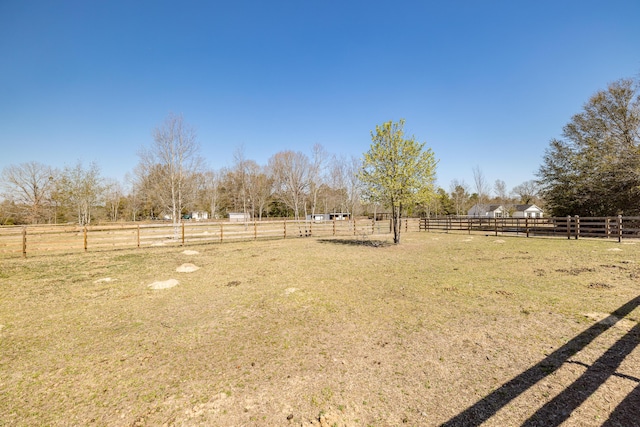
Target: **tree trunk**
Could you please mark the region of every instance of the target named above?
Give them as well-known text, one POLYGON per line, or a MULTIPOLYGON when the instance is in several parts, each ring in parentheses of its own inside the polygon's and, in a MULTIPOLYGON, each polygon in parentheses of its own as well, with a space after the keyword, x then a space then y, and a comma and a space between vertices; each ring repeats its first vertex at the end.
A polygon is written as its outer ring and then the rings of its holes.
POLYGON ((401 215, 402 205, 398 206, 392 205, 392 218, 394 237, 394 244, 400 244, 400 240, 401 226, 400 222, 401 220, 401 215))

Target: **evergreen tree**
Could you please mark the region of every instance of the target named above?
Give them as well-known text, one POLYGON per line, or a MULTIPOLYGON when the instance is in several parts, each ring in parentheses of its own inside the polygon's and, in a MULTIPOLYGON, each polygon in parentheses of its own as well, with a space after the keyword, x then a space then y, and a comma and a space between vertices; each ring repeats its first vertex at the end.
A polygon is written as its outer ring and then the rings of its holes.
POLYGON ((610 84, 606 90, 599 91, 586 103, 582 112, 575 115, 563 129, 563 139, 553 139, 545 153, 543 163, 538 172, 542 194, 553 216, 578 215, 585 216, 640 215, 640 98, 637 80, 623 79, 610 84))

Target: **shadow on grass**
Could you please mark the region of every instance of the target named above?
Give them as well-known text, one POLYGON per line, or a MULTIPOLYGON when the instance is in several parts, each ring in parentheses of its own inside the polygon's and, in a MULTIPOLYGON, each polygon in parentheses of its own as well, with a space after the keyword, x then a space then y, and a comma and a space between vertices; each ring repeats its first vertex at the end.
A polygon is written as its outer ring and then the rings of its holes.
POLYGON ((390 242, 379 240, 372 240, 367 237, 363 238, 343 239, 319 239, 318 241, 321 243, 330 243, 340 245, 362 246, 375 247, 385 247, 392 246, 390 242))
MULTIPOLYGON (((637 387, 620 403, 604 423, 602 427, 627 426, 636 425, 640 419, 640 379, 627 375, 619 375, 616 371, 622 362, 640 343, 640 323, 636 323, 634 327, 613 345, 597 360, 576 380, 555 397, 546 403, 524 422, 521 426, 558 426, 568 419, 573 411, 585 401, 611 376, 618 376, 638 383, 637 387)), ((478 426, 490 418, 515 398, 558 369, 565 363, 581 363, 568 360, 640 305, 640 295, 614 311, 610 316, 588 328, 537 364, 512 379, 473 405, 441 425, 441 427, 478 426)))

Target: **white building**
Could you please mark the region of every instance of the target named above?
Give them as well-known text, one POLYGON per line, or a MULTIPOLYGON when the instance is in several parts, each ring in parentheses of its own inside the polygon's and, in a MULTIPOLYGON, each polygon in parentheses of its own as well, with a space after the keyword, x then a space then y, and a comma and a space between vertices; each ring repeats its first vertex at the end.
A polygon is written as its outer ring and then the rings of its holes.
POLYGON ((543 212, 540 208, 533 204, 528 204, 526 205, 516 205, 513 215, 514 218, 543 218, 543 212))
POLYGON ((340 212, 334 212, 330 213, 317 213, 313 215, 307 215, 305 220, 309 221, 313 220, 315 222, 332 221, 337 220, 335 221, 340 221, 349 220, 351 216, 350 213, 340 212))
POLYGON ((195 211, 190 213, 190 218, 193 220, 198 221, 210 219, 207 211, 195 211))
POLYGON ((468 217, 485 218, 500 218, 509 216, 507 212, 502 205, 475 204, 468 212, 468 217))
POLYGON ((229 221, 232 222, 245 222, 250 221, 251 217, 250 213, 245 213, 239 212, 241 213, 229 213, 229 221))

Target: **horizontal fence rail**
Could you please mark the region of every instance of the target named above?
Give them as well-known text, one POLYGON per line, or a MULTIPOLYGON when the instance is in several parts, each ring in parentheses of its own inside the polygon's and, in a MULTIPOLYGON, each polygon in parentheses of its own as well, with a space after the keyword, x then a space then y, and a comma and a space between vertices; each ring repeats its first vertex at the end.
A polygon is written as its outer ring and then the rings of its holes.
MULTIPOLYGON (((168 246, 179 246, 240 241, 313 237, 352 236, 363 239, 371 235, 391 233, 391 225, 389 220, 379 221, 364 218, 352 220, 317 221, 298 221, 290 220, 239 222, 183 222, 176 225, 170 224, 122 224, 87 226, 69 225, 41 225, 0 227, 0 253, 28 255, 55 252, 78 252, 168 246)), ((419 218, 403 219, 402 231, 419 231, 419 218)))
POLYGON ((520 235, 528 237, 536 236, 563 237, 569 239, 578 239, 582 237, 607 238, 614 238, 620 241, 624 238, 640 237, 640 217, 590 217, 568 216, 566 217, 534 218, 488 218, 466 217, 449 217, 421 218, 419 227, 420 231, 450 231, 455 230, 459 231, 491 233, 505 235, 520 235))
MULTIPOLYGON (((18 254, 23 256, 57 252, 79 252, 167 246, 180 246, 256 240, 316 237, 351 236, 364 239, 371 235, 384 235, 393 233, 390 220, 374 221, 370 219, 319 221, 296 221, 292 220, 237 222, 185 222, 178 224, 122 224, 87 226, 67 225, 0 226, 0 254, 18 254)), ((423 231, 444 232, 457 231, 461 232, 530 237, 540 236, 578 239, 583 237, 617 239, 640 237, 640 217, 576 217, 524 218, 483 218, 446 216, 448 217, 412 218, 402 220, 401 230, 405 232, 423 231)))

